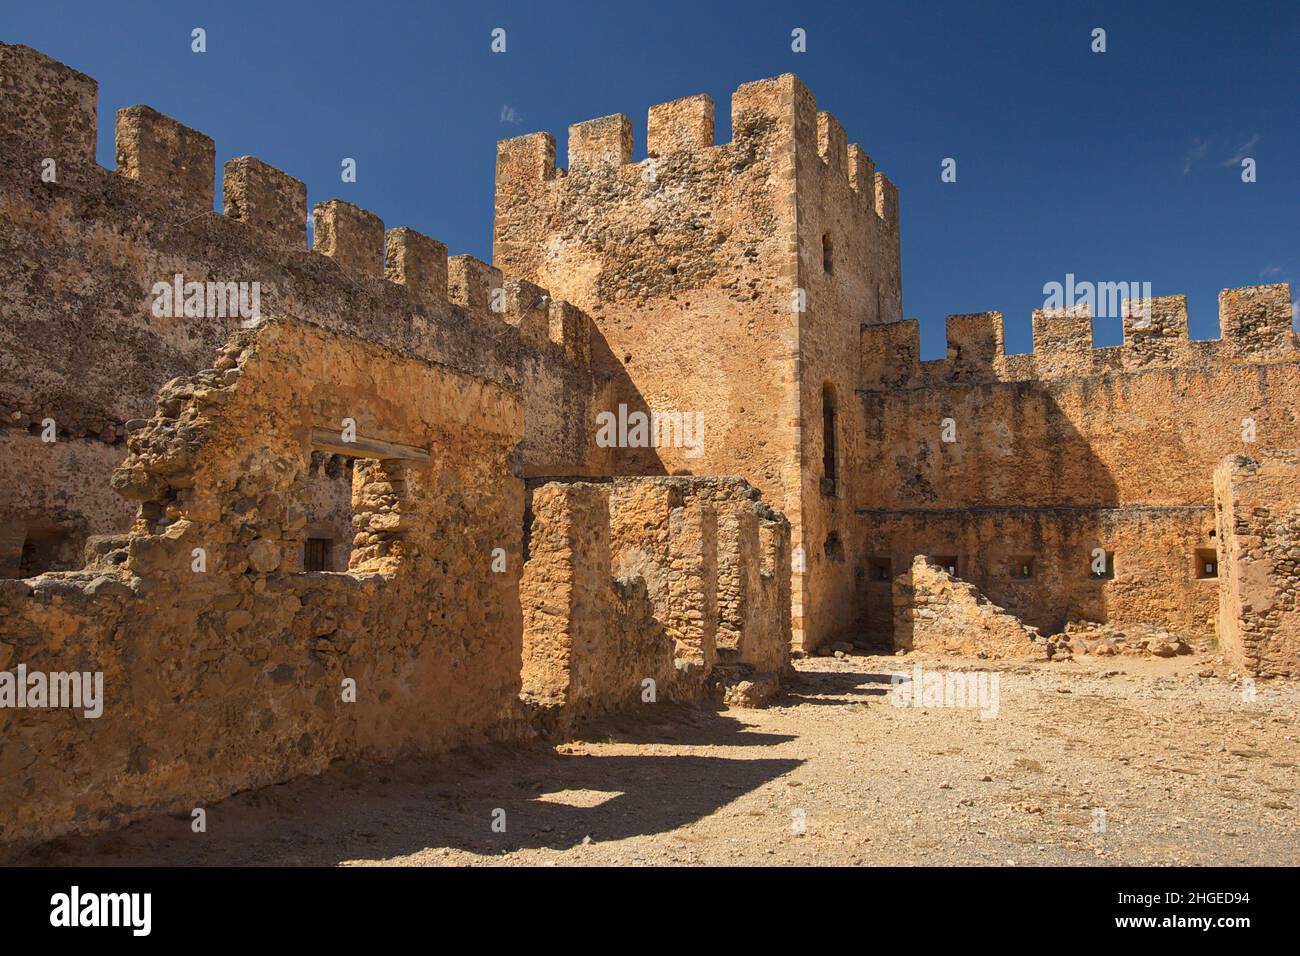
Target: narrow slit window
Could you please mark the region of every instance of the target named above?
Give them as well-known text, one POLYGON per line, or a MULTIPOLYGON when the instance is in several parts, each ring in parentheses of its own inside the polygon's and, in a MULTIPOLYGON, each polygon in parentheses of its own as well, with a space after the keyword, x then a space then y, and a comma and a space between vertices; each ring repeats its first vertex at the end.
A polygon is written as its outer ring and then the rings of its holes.
POLYGON ((1089 576, 1094 579, 1101 580, 1114 579, 1114 552, 1105 551, 1090 555, 1089 562, 1089 576))
POLYGON ((821 484, 821 494, 830 497, 835 496, 837 488, 837 422, 835 396, 832 388, 828 383, 823 389, 823 478, 821 484))

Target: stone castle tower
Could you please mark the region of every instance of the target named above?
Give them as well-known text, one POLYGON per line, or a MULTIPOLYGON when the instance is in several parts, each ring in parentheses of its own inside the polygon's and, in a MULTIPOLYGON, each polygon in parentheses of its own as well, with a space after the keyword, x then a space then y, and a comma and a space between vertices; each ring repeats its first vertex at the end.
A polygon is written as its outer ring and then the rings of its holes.
POLYGON ((850 427, 859 379, 860 327, 901 319, 898 192, 829 113, 817 111, 814 97, 793 74, 742 85, 732 97, 732 142, 714 145, 715 104, 705 95, 688 97, 650 108, 646 133, 648 159, 632 163, 632 128, 626 116, 610 116, 570 126, 568 169, 556 169, 554 138, 542 132, 502 142, 498 147, 493 261, 503 272, 544 286, 591 314, 605 347, 597 359, 619 384, 615 399, 633 409, 703 412, 706 432, 703 455, 688 458, 679 449, 659 448, 657 459, 625 455, 615 465, 623 474, 658 469, 695 474, 743 474, 790 518, 795 549, 793 590, 795 643, 810 648, 851 628, 843 613, 854 604, 854 573, 846 555, 852 532, 851 473, 863 456, 861 432, 850 427))

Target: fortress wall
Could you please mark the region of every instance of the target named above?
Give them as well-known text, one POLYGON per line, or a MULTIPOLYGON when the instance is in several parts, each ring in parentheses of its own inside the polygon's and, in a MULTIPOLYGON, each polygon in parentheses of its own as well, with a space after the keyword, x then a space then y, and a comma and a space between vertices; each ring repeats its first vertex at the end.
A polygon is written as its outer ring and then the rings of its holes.
MULTIPOLYGON (((528 428, 516 465, 525 474, 583 474, 593 472, 590 397, 600 389, 590 373, 588 318, 540 289, 506 289, 498 271, 462 256, 447 260, 445 245, 404 227, 386 230, 377 216, 337 199, 318 204, 311 212, 314 242, 309 249, 307 195, 303 183, 251 156, 232 159, 222 171, 223 215, 212 210, 215 176, 212 140, 147 107, 127 107, 116 117, 117 171, 95 166, 96 81, 21 45, 0 45, 0 143, 9 159, 0 170, 0 290, 11 305, 0 334, 0 429, 6 442, 47 463, 74 459, 88 471, 74 476, 61 466, 37 468, 23 493, 0 504, 0 542, 25 539, 29 531, 55 521, 75 556, 86 535, 125 530, 127 511, 101 499, 112 468, 124 457, 127 422, 149 415, 158 389, 170 379, 203 369, 241 320, 200 295, 189 315, 182 300, 162 315, 155 313, 158 282, 258 283, 261 316, 289 318, 364 337, 405 354, 442 363, 525 391, 528 428), (53 421, 57 443, 39 441, 45 421, 53 421), (53 162, 53 182, 42 181, 47 159, 53 162)), ((13 563, 13 546, 7 546, 0 562, 13 563)))
POLYGON ((1300 362, 1278 362, 1173 368, 1053 380, 941 385, 859 393, 868 455, 862 462, 858 506, 876 509, 973 507, 999 505, 1048 506, 1052 505, 1207 504, 1212 500, 1212 469, 1224 455, 1261 447, 1290 447, 1300 441, 1300 362), (951 419, 954 442, 943 441, 944 419, 951 419), (1253 420, 1254 443, 1243 440, 1251 433, 1244 420, 1253 420))
POLYGON ((1026 507, 1011 504, 999 507, 860 512, 851 551, 857 587, 855 629, 870 640, 888 645, 895 638, 895 578, 906 575, 916 555, 956 561, 956 577, 973 585, 990 600, 1045 635, 1057 633, 1072 619, 1163 625, 1201 641, 1214 636, 1219 581, 1199 576, 1198 553, 1215 549, 1214 515, 1212 506, 1026 507), (1109 555, 1110 576, 1093 574, 1096 549, 1109 555), (1026 559, 1031 563, 1031 577, 1023 578, 1019 573, 1026 559))
POLYGON ((1105 310, 1120 309, 1125 340, 1120 346, 1093 348, 1092 307, 1086 304, 1055 310, 1034 310, 1032 317, 1034 351, 1026 354, 1006 354, 1002 312, 947 316, 948 351, 945 359, 919 360, 919 327, 914 319, 863 328, 861 332, 862 389, 872 391, 1008 381, 1051 381, 1162 369, 1205 368, 1295 362, 1300 352, 1293 326, 1290 286, 1284 283, 1221 290, 1219 298, 1219 340, 1189 340, 1186 296, 1168 296, 1107 301, 1105 310))
POLYGON ((1219 638, 1225 654, 1238 667, 1252 674, 1296 677, 1300 670, 1300 451, 1276 450, 1253 454, 1228 456, 1215 471, 1215 503, 1218 516, 1219 602, 1219 638))
POLYGON ((864 374, 870 385, 859 393, 866 453, 858 472, 861 555, 858 620, 867 631, 881 632, 880 583, 872 577, 872 558, 891 556, 896 566, 919 552, 960 557, 960 572, 997 603, 1050 633, 1071 618, 1161 624, 1206 637, 1214 631, 1210 602, 1214 583, 1198 576, 1198 554, 1216 548, 1212 516, 1214 467, 1224 455, 1300 443, 1300 372, 1286 285, 1227 290, 1221 295, 1222 341, 1187 341, 1185 309, 1181 297, 1158 298, 1120 348, 1092 349, 1087 313, 1036 315, 1036 351, 1023 357, 1003 355, 1000 315, 950 316, 949 356, 940 362, 915 363, 915 329, 908 323, 862 329, 864 374), (1087 555, 1095 546, 1116 554, 1116 578, 1098 582, 1087 577, 1087 555), (1035 581, 1013 581, 1008 567, 1015 556, 1035 558, 1035 581), (955 440, 943 441, 945 419, 955 440))

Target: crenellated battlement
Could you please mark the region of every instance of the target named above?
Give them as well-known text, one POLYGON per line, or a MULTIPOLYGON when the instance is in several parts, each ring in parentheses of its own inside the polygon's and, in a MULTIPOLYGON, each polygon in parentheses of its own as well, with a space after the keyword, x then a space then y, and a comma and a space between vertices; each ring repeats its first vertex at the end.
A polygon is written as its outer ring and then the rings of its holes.
MULTIPOLYGON (((871 158, 856 144, 849 145, 843 125, 829 112, 818 112, 811 93, 793 73, 743 84, 731 96, 733 139, 728 143, 714 144, 716 106, 710 97, 700 93, 649 107, 646 127, 647 159, 634 163, 632 157, 633 127, 627 115, 616 114, 576 123, 568 127, 568 168, 556 167, 554 136, 541 131, 498 142, 497 152, 497 198, 537 189, 539 183, 551 183, 553 189, 564 189, 566 180, 611 176, 641 179, 648 184, 661 184, 664 176, 690 175, 697 166, 735 163, 736 154, 774 148, 819 160, 837 179, 842 179, 881 221, 898 227, 898 194, 895 185, 882 173, 877 172, 871 158)), ((787 155, 783 160, 793 167, 797 159, 787 155)))
MULTIPOLYGON (((53 185, 107 190, 123 178, 137 185, 139 198, 193 228, 224 222, 228 235, 289 267, 308 264, 294 254, 318 255, 333 263, 346 286, 363 290, 372 282, 403 288, 415 308, 443 312, 458 305, 476 319, 515 327, 522 341, 538 346, 553 341, 572 362, 591 355, 586 316, 534 286, 503 283, 501 272, 468 256, 448 258, 445 244, 405 227, 386 230, 378 215, 338 198, 319 203, 311 209, 312 243, 307 240, 307 187, 301 180, 252 156, 235 157, 224 164, 222 180, 224 215, 214 212, 215 144, 211 138, 143 104, 119 109, 115 119, 117 171, 104 171, 94 163, 99 88, 95 80, 27 46, 0 44, 0 138, 30 165, 33 179, 39 178, 43 158, 54 159, 56 175, 53 185)), ((620 147, 600 121, 590 125, 591 149, 620 147)))
POLYGON ((1141 371, 1151 369, 1257 364, 1300 359, 1300 344, 1292 328, 1290 285, 1276 284, 1222 290, 1219 297, 1220 339, 1190 340, 1186 296, 1164 296, 1123 301, 1123 345, 1099 348, 1093 346, 1092 311, 1088 304, 1055 310, 1036 309, 1031 316, 1035 350, 1024 354, 1006 354, 1002 312, 947 316, 948 355, 941 360, 919 360, 919 327, 915 319, 861 328, 862 389, 872 391, 981 382, 1048 380, 1141 371))

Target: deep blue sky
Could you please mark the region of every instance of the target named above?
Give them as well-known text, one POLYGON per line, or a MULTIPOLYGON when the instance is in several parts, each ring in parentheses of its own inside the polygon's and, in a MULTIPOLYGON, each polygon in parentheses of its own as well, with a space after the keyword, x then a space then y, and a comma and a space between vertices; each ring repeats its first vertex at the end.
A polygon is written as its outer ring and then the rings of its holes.
MULTIPOLYGON (((388 226, 409 225, 463 251, 490 260, 494 147, 498 139, 543 129, 554 132, 563 158, 567 124, 619 111, 631 116, 637 159, 644 157, 645 110, 652 104, 705 91, 719 104, 717 139, 729 139, 729 93, 743 81, 794 70, 901 189, 904 315, 921 319, 925 357, 942 355, 944 315, 998 308, 1007 315, 1010 350, 1029 349, 1029 311, 1043 304, 1042 284, 1073 274, 1092 281, 1150 281, 1155 294, 1187 293, 1194 337, 1217 336, 1217 291, 1228 286, 1300 280, 1300 2, 1012 3, 622 3, 396 3, 326 0, 310 4, 140 2, 6 3, 0 12, 0 40, 27 43, 95 77, 100 83, 100 163, 114 166, 112 116, 123 105, 145 103, 215 138, 218 162, 251 153, 307 181, 310 202, 343 197, 379 214, 388 226), (1258 183, 1243 185, 1235 158, 1243 147, 1258 162, 1258 183), (958 160, 958 183, 940 183, 942 158, 958 160), (340 182, 340 160, 358 160, 358 183, 340 182), (208 53, 190 52, 190 30, 207 29, 208 53), (507 53, 489 52, 490 30, 507 29, 507 53), (1106 28, 1108 53, 1090 53, 1090 31, 1106 28), (792 28, 807 30, 808 53, 790 51, 792 28)), ((1098 344, 1118 342, 1118 320, 1098 320, 1098 344)))

